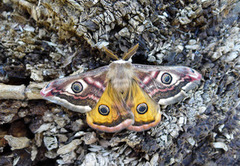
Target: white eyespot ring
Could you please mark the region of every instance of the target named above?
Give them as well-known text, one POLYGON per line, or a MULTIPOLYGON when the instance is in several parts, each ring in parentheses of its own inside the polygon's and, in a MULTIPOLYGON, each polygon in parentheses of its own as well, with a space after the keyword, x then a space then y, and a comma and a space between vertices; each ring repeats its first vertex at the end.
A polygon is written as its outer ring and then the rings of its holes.
POLYGON ((171 84, 172 80, 172 76, 168 73, 163 73, 161 77, 161 82, 168 85, 171 84))
POLYGON ((110 110, 108 106, 106 105, 100 105, 98 108, 99 113, 104 116, 107 116, 110 112, 110 110))
POLYGON ((82 83, 81 83, 77 81, 76 80, 73 84, 72 82, 71 88, 74 93, 78 93, 82 92, 83 88, 83 87, 82 83))
POLYGON ((148 105, 145 103, 141 103, 140 105, 139 103, 136 109, 139 114, 145 114, 148 110, 148 105))

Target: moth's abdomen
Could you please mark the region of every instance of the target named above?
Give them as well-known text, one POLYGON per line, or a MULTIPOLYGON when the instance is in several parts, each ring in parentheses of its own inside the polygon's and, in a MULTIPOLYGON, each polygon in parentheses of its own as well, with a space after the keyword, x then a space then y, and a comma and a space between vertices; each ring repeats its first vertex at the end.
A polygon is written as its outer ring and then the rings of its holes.
POLYGON ((113 86, 114 89, 119 93, 123 93, 123 92, 128 90, 130 88, 132 81, 133 80, 129 79, 123 78, 125 79, 113 79, 111 82, 113 86))

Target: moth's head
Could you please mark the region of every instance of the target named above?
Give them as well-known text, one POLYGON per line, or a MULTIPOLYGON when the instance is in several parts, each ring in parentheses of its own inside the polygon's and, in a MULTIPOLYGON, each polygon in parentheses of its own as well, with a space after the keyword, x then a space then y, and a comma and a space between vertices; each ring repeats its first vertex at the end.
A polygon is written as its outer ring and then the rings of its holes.
POLYGON ((114 71, 115 68, 119 68, 132 69, 132 63, 129 61, 124 60, 120 59, 120 60, 113 61, 109 66, 111 71, 112 68, 114 71))

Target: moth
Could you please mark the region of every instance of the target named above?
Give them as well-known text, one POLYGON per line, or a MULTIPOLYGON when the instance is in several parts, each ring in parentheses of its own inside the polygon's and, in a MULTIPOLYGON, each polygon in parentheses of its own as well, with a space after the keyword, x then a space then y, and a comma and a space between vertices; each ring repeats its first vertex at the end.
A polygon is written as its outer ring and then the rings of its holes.
POLYGON ((88 72, 55 80, 51 82, 45 87, 40 92, 43 98, 77 112, 86 113, 86 120, 89 126, 97 130, 105 132, 117 132, 126 129, 136 131, 138 132, 150 129, 150 128, 156 126, 161 121, 161 114, 159 104, 163 105, 167 105, 175 103, 185 98, 188 91, 194 88, 199 84, 202 77, 197 71, 188 67, 178 66, 157 66, 134 64, 127 60, 135 54, 138 47, 138 43, 120 58, 111 51, 104 47, 106 54, 116 60, 111 63, 107 66, 101 67, 88 72))

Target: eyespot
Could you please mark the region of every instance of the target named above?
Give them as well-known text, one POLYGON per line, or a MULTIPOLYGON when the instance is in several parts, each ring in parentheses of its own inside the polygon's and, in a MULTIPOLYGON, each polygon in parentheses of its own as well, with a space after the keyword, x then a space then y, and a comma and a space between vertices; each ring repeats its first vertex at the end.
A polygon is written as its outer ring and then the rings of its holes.
POLYGON ((104 116, 107 116, 110 112, 109 107, 105 105, 100 105, 98 108, 99 113, 104 116))
POLYGON ((168 73, 164 73, 161 78, 162 83, 166 84, 170 84, 172 81, 172 76, 168 73))
POLYGON ((71 87, 72 91, 75 93, 80 93, 83 89, 83 87, 81 83, 77 81, 73 83, 71 87))
POLYGON ((139 114, 144 114, 148 111, 148 107, 146 103, 142 103, 138 105, 136 109, 139 114))

